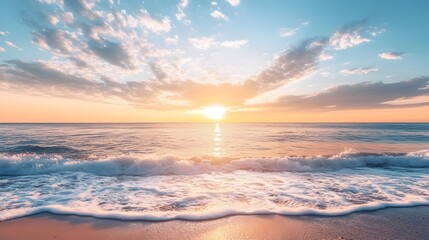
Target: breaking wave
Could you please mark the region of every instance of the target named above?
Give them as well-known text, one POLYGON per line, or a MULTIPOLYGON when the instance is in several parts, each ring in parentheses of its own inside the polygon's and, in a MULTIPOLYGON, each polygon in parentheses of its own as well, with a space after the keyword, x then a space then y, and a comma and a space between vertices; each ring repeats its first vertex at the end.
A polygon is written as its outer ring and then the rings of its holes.
POLYGON ((104 176, 126 175, 135 176, 168 175, 191 175, 215 172, 229 172, 240 170, 262 172, 304 172, 333 171, 342 169, 365 168, 390 168, 394 167, 407 168, 429 168, 429 150, 424 150, 402 154, 393 154, 385 153, 381 154, 361 153, 350 148, 340 153, 332 156, 294 156, 229 159, 203 158, 182 159, 172 156, 162 156, 150 155, 136 156, 128 155, 95 160, 80 160, 64 157, 59 154, 46 154, 24 153, 17 154, 5 153, 0 153, 0 175, 9 176, 15 176, 69 172, 81 172, 104 176))

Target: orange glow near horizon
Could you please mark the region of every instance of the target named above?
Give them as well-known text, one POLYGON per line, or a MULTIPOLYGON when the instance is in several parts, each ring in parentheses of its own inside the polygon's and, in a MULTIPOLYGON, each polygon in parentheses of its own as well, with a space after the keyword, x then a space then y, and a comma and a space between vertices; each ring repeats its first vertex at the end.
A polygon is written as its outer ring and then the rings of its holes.
MULTIPOLYGON (((42 96, 24 96, 20 94, 9 93, 0 91, 0 122, 206 122, 221 121, 209 117, 204 113, 204 108, 196 111, 182 110, 179 109, 162 111, 143 109, 123 103, 121 104, 113 104, 98 102, 90 102, 81 100, 42 96)), ((298 112, 286 111, 282 111, 278 109, 257 109, 250 111, 230 111, 228 107, 224 106, 225 111, 221 122, 429 122, 429 106, 402 109, 404 108, 361 110, 330 111, 322 112, 304 111, 298 112), (408 114, 403 114, 405 110, 408 114)))

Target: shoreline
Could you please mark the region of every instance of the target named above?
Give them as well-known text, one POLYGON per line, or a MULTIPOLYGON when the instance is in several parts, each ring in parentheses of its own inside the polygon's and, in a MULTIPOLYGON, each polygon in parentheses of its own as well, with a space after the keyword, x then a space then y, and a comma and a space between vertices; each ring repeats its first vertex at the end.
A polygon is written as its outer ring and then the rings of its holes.
POLYGON ((107 219, 84 216, 42 213, 0 222, 0 240, 37 239, 134 239, 426 239, 429 235, 429 206, 415 206, 411 207, 392 207, 371 211, 363 211, 341 216, 316 216, 312 215, 300 216, 284 216, 276 214, 252 215, 235 215, 209 220, 178 220, 156 221, 142 221, 107 219))

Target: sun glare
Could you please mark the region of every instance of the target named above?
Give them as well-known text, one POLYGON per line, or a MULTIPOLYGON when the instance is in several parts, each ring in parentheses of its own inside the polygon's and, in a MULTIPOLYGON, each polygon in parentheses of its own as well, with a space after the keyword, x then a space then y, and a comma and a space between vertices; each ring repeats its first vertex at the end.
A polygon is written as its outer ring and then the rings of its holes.
POLYGON ((207 117, 214 120, 220 120, 223 118, 226 111, 226 108, 222 106, 211 106, 203 109, 204 112, 207 117))

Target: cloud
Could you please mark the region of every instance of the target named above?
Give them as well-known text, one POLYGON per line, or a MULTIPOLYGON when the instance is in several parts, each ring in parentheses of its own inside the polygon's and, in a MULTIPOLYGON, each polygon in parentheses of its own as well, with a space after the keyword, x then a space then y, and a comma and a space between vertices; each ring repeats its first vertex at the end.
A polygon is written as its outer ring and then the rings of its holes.
POLYGON ((170 44, 173 45, 178 43, 179 42, 179 38, 178 35, 175 35, 171 37, 166 37, 164 40, 166 44, 170 44))
POLYGON ((330 44, 337 50, 342 50, 370 41, 364 34, 367 33, 365 28, 366 24, 366 20, 362 20, 360 21, 354 22, 346 25, 341 28, 332 35, 330 39, 330 44))
POLYGON ((208 37, 190 38, 188 40, 191 45, 198 49, 205 50, 207 50, 211 48, 212 47, 216 46, 216 42, 213 36, 208 37))
POLYGON ((209 50, 207 49, 218 47, 218 46, 230 48, 239 48, 247 44, 248 40, 247 39, 235 40, 230 40, 219 42, 216 40, 214 36, 210 36, 208 37, 203 37, 189 38, 188 40, 191 45, 196 48, 202 50, 209 50))
MULTIPOLYGON (((71 9, 73 12, 78 13, 78 14, 88 18, 92 18, 96 15, 92 12, 92 10, 95 6, 96 1, 86 0, 64 0, 64 5, 71 9)), ((60 1, 57 1, 57 4, 62 5, 60 1)))
POLYGON ((181 21, 185 19, 186 15, 184 11, 187 7, 189 4, 189 0, 181 0, 181 2, 177 5, 177 9, 176 18, 177 20, 181 21))
POLYGON ((324 61, 330 60, 334 58, 334 56, 330 54, 324 52, 323 51, 319 57, 319 60, 324 61))
POLYGON ((319 39, 317 38, 311 38, 313 39, 308 39, 301 42, 295 47, 279 56, 275 61, 273 65, 260 73, 258 84, 263 84, 269 88, 276 87, 281 84, 286 80, 290 81, 291 80, 303 78, 312 74, 315 72, 318 60, 322 52, 328 43, 328 39, 324 38, 319 39))
POLYGON ((38 45, 41 49, 49 50, 50 49, 58 53, 67 54, 72 52, 73 46, 72 40, 72 36, 62 30, 50 29, 48 28, 34 33, 34 35, 33 42, 38 45))
MULTIPOLYGON (((168 17, 164 17, 161 19, 156 19, 152 17, 151 16, 146 9, 141 9, 140 12, 140 16, 136 19, 137 23, 135 26, 143 26, 151 31, 159 33, 160 32, 169 32, 171 29, 170 19, 168 17)), ((131 18, 128 14, 127 18, 129 22, 131 18)))
MULTIPOLYGON (((153 17, 145 9, 137 10, 131 15, 124 10, 118 11, 113 8, 100 9, 96 2, 88 2, 82 0, 78 3, 65 1, 63 6, 54 9, 48 8, 43 16, 26 22, 32 28, 33 41, 38 47, 51 53, 53 58, 31 62, 12 60, 0 65, 0 86, 11 91, 26 91, 57 96, 97 101, 124 101, 136 106, 151 109, 194 109, 208 104, 221 103, 231 106, 241 106, 250 99, 294 81, 306 78, 316 72, 319 61, 330 57, 324 52, 331 43, 331 38, 314 38, 306 39, 278 54, 267 67, 246 78, 229 82, 224 81, 214 82, 217 78, 211 78, 212 75, 198 76, 184 72, 181 61, 196 62, 193 56, 183 58, 184 50, 175 45, 180 37, 167 33, 173 28, 168 17, 159 16, 153 17), (55 12, 59 22, 52 24, 47 17, 55 12), (160 39, 165 41, 164 48, 159 47, 160 39), (212 82, 204 82, 206 77, 212 82), (165 56, 175 56, 170 58, 165 56)), ((219 41, 213 36, 188 38, 188 43, 197 49, 204 50, 223 47, 238 48, 247 44, 249 40, 243 39, 219 41)), ((191 66, 198 70, 207 70, 197 64, 191 66)), ((197 52, 201 59, 205 57, 202 52, 197 52)), ((57 2, 45 4, 62 4, 57 2)))
POLYGON ((360 75, 369 74, 367 73, 378 71, 378 70, 379 69, 370 67, 366 67, 364 68, 358 68, 344 69, 340 71, 341 74, 348 75, 360 75))
POLYGON ((213 1, 211 3, 212 6, 217 6, 219 4, 217 2, 213 1))
MULTIPOLYGON (((281 86, 288 82, 303 78, 314 72, 320 54, 327 43, 327 39, 307 39, 279 55, 268 68, 242 82, 232 83, 223 82, 219 83, 204 83, 189 79, 183 81, 178 79, 164 70, 161 64, 153 62, 148 65, 155 78, 138 81, 117 82, 108 78, 103 74, 99 74, 94 77, 84 75, 85 72, 77 72, 69 71, 66 67, 70 65, 62 63, 56 66, 49 62, 37 62, 27 63, 17 60, 7 61, 6 64, 0 66, 0 86, 23 91, 37 92, 57 96, 93 100, 108 99, 112 101, 116 99, 123 100, 137 106, 155 109, 185 108, 190 109, 220 102, 230 106, 241 106, 247 99, 255 97, 259 94, 281 86)), ((134 66, 123 59, 129 59, 124 55, 119 44, 111 42, 103 42, 99 45, 91 46, 98 55, 126 68, 134 66)), ((204 45, 207 39, 198 39, 198 44, 204 45)))
POLYGON ((231 6, 236 7, 240 4, 240 0, 224 0, 227 1, 231 6))
POLYGON ((226 41, 221 42, 221 44, 220 45, 224 47, 235 48, 240 48, 240 47, 245 45, 249 42, 248 41, 247 39, 241 39, 243 40, 226 41))
POLYGON ((49 5, 53 4, 61 6, 64 6, 64 1, 62 0, 38 0, 40 3, 45 4, 49 4, 49 5))
POLYGON ((53 15, 49 15, 47 18, 48 22, 52 25, 54 26, 57 25, 57 24, 59 21, 58 17, 53 15))
POLYGON ((349 85, 342 85, 336 86, 315 94, 301 95, 288 95, 281 97, 274 103, 265 104, 268 107, 277 107, 299 111, 318 110, 325 111, 342 110, 365 109, 408 107, 424 106, 429 105, 429 101, 423 102, 407 102, 400 104, 391 104, 390 101, 409 99, 415 98, 421 96, 427 96, 429 92, 428 86, 429 82, 429 77, 422 77, 394 83, 372 82, 365 82, 349 85))
POLYGON ((9 41, 5 41, 5 44, 10 47, 15 48, 19 50, 23 50, 22 49, 18 47, 13 43, 9 41))
POLYGON ((299 29, 300 28, 284 28, 280 30, 280 37, 287 37, 295 35, 299 29))
POLYGON ((0 52, 5 52, 6 50, 2 47, 0 47, 0 52))
POLYGON ((0 84, 7 87, 20 86, 19 91, 39 92, 56 96, 82 99, 100 101, 100 100, 113 102, 118 99, 126 100, 132 103, 141 103, 148 102, 150 106, 150 100, 155 98, 160 89, 155 87, 156 83, 152 82, 135 82, 117 83, 105 77, 102 77, 96 81, 87 79, 81 76, 65 73, 52 68, 47 64, 39 62, 27 63, 17 60, 6 61, 8 66, 0 69, 0 84))
POLYGON ((213 18, 222 19, 226 21, 229 21, 229 18, 224 14, 218 10, 214 10, 211 14, 211 15, 213 18))
POLYGON ((405 53, 397 52, 386 52, 378 54, 379 57, 383 59, 392 60, 397 60, 402 59, 402 55, 405 53))
POLYGON ((133 62, 130 56, 120 43, 106 40, 101 41, 92 41, 90 44, 90 49, 97 55, 101 58, 114 65, 120 66, 120 67, 128 69, 132 69, 135 67, 133 62))
POLYGON ((62 14, 62 21, 66 22, 65 23, 70 25, 73 24, 74 20, 74 16, 73 13, 69 12, 66 12, 62 14))
POLYGON ((49 51, 56 57, 48 60, 51 66, 62 63, 71 71, 89 76, 96 77, 99 73, 114 74, 119 78, 137 72, 142 71, 149 66, 149 57, 151 62, 169 52, 149 42, 148 35, 153 33, 159 35, 169 32, 171 28, 170 18, 163 16, 152 17, 145 8, 137 9, 131 15, 124 10, 117 10, 113 8, 103 8, 98 5, 99 1, 79 0, 73 1, 67 0, 63 3, 56 1, 44 1, 44 4, 57 4, 58 8, 46 8, 41 14, 28 14, 24 22, 33 29, 33 43, 43 50, 49 51), (75 69, 68 64, 75 64, 75 69), (54 22, 52 17, 56 16, 54 22))

